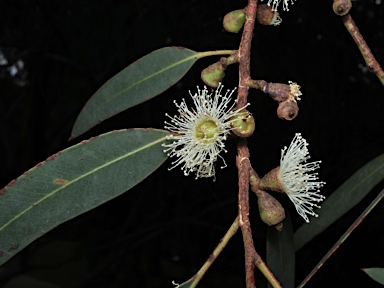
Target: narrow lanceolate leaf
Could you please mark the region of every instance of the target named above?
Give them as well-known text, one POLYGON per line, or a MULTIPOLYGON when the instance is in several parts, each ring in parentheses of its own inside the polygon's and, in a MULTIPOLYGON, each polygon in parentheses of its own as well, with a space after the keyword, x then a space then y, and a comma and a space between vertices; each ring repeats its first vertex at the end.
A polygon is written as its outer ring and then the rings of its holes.
POLYGON ((166 156, 161 146, 169 133, 163 130, 147 129, 133 129, 110 132, 80 143, 49 157, 10 183, 0 191, 0 264, 5 262, 30 243, 58 225, 87 211, 121 194, 131 188, 144 179, 154 171, 166 160, 166 156))
POLYGON ((362 222, 372 210, 380 201, 384 196, 384 188, 368 206, 363 212, 354 222, 332 247, 326 254, 312 270, 308 275, 297 288, 301 288, 305 286, 308 281, 312 278, 314 274, 316 274, 319 269, 324 265, 325 261, 329 259, 338 249, 347 239, 351 234, 362 222))
POLYGON ((321 208, 317 212, 320 216, 317 218, 312 218, 310 223, 302 225, 294 234, 295 247, 296 251, 302 247, 317 235, 323 231, 363 199, 378 183, 384 179, 384 154, 383 154, 370 161, 356 172, 345 182, 337 189, 322 203, 321 208))
MULTIPOLYGON (((283 287, 287 288, 294 287, 295 281, 295 254, 293 238, 293 231, 292 227, 291 220, 288 214, 286 218, 283 222, 283 231, 278 231, 273 227, 268 227, 267 240, 267 265, 277 279, 283 287)), ((267 287, 272 287, 269 283, 267 287)))
POLYGON ((110 79, 93 94, 80 113, 74 125, 71 136, 73 138, 85 132, 100 122, 117 114, 131 107, 141 103, 154 97, 161 93, 180 80, 195 62, 199 53, 182 47, 166 47, 157 50, 141 58, 130 65, 110 79))
POLYGON ((365 269, 361 269, 366 273, 374 280, 383 285, 384 285, 384 268, 363 268, 365 269))

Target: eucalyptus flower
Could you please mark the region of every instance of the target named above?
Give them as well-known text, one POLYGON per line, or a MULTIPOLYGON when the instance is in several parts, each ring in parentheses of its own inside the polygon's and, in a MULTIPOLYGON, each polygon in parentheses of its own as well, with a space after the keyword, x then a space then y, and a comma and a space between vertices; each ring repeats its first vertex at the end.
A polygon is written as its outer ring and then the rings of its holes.
POLYGON ((215 177, 215 163, 220 156, 224 164, 222 168, 227 167, 224 159, 219 155, 222 151, 226 152, 224 142, 232 129, 230 123, 238 119, 229 119, 243 108, 233 111, 232 110, 235 104, 235 100, 231 105, 231 97, 235 89, 226 91, 222 96, 223 85, 220 84, 214 93, 210 93, 205 86, 203 90, 197 87, 198 92, 192 95, 189 90, 189 93, 193 100, 195 108, 189 108, 183 98, 180 104, 174 102, 180 115, 172 117, 167 114, 165 115, 170 118, 170 122, 165 121, 165 128, 172 133, 167 139, 173 142, 162 145, 167 148, 163 151, 171 157, 177 158, 174 162, 173 160, 171 169, 180 166, 186 176, 191 172, 196 172, 196 179, 202 177, 215 177))
POLYGON ((281 152, 280 167, 278 174, 282 188, 294 204, 297 211, 305 220, 308 224, 309 220, 307 214, 312 216, 319 217, 313 210, 315 208, 321 208, 319 205, 315 204, 324 200, 325 196, 319 194, 320 190, 319 189, 324 186, 325 182, 318 181, 318 173, 314 173, 312 172, 320 167, 321 161, 307 162, 310 158, 307 146, 308 144, 301 134, 297 133, 288 148, 284 147, 281 152))
POLYGON ((272 170, 261 179, 260 184, 260 189, 275 191, 285 193, 293 203, 299 215, 303 217, 306 222, 309 223, 308 215, 319 217, 313 210, 315 208, 322 208, 315 203, 322 202, 326 197, 318 193, 321 191, 319 189, 324 186, 325 182, 317 181, 318 179, 317 173, 313 173, 313 171, 319 168, 321 161, 307 162, 310 158, 307 146, 308 144, 301 134, 297 133, 288 148, 284 147, 281 152, 280 166, 272 170))

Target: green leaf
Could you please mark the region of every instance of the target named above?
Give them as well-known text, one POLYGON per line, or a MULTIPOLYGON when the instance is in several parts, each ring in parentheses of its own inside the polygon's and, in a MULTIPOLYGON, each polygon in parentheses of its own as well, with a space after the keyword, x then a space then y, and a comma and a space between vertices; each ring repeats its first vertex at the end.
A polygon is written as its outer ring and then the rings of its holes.
POLYGON ((312 218, 310 224, 304 224, 296 231, 294 235, 295 248, 297 251, 317 235, 323 231, 363 199, 378 183, 384 179, 384 154, 383 154, 370 161, 356 172, 326 199, 321 206, 323 207, 317 211, 319 218, 312 218))
POLYGON ((369 275, 372 279, 383 285, 384 285, 384 268, 366 268, 362 269, 365 273, 369 275))
POLYGON ((186 73, 198 58, 197 55, 202 54, 182 47, 166 47, 157 50, 139 59, 130 65, 110 79, 96 91, 88 101, 78 116, 73 128, 71 138, 77 137, 102 121, 115 115, 127 109, 150 99, 161 93, 180 80, 186 73))
POLYGON ((166 155, 163 151, 161 144, 169 134, 167 131, 151 129, 130 129, 110 132, 80 143, 51 156, 31 169, 15 180, 11 181, 7 186, 0 191, 0 264, 4 263, 30 243, 60 224, 100 205, 105 202, 114 198, 136 185, 158 168, 166 159, 166 155))
POLYGON ((384 196, 384 188, 376 197, 352 224, 347 230, 339 239, 329 250, 326 254, 312 270, 308 275, 297 288, 301 288, 305 286, 307 282, 311 279, 324 264, 335 252, 347 239, 351 234, 362 222, 366 217, 372 210, 380 201, 384 196))
MULTIPOLYGON (((295 254, 293 238, 293 231, 292 227, 291 220, 288 214, 283 222, 283 230, 281 231, 276 230, 275 227, 268 227, 267 238, 267 265, 282 286, 287 288, 294 287, 295 281, 295 254)), ((269 284, 268 282, 268 287, 273 287, 269 284)))

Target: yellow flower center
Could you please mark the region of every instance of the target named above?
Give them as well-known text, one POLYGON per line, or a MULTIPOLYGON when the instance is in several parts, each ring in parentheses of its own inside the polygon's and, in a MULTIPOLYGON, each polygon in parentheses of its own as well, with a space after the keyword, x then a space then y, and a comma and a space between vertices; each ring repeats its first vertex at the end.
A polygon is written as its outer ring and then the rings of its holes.
POLYGON ((215 136, 218 132, 218 128, 216 122, 212 120, 205 120, 196 125, 194 134, 197 139, 201 140, 201 143, 206 144, 211 143, 215 141, 215 136))

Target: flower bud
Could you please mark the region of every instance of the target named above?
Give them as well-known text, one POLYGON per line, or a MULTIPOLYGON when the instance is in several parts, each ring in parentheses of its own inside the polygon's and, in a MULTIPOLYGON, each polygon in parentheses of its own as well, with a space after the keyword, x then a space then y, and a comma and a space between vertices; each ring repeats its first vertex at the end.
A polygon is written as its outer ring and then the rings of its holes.
POLYGON ((264 191, 260 190, 259 189, 256 193, 256 194, 258 198, 258 204, 260 216, 263 222, 270 226, 278 224, 284 220, 285 218, 285 211, 281 204, 272 196, 268 193, 264 191))
POLYGON ((204 69, 201 73, 201 77, 204 83, 209 86, 212 87, 217 88, 221 82, 225 75, 225 68, 221 62, 220 61, 211 65, 204 69))
POLYGON ((288 101, 280 102, 277 110, 277 114, 280 119, 289 120, 289 121, 292 120, 297 117, 299 109, 297 102, 286 100, 288 101))
POLYGON ((294 82, 290 81, 287 82, 290 84, 274 83, 267 83, 264 87, 264 92, 268 94, 272 97, 271 98, 279 103, 287 100, 292 101, 300 100, 299 96, 303 95, 302 94, 300 90, 301 87, 294 82))
POLYGON ((334 0, 333 5, 333 10, 337 15, 342 16, 346 15, 350 10, 352 8, 352 4, 350 0, 334 0))
POLYGON ((246 9, 239 9, 241 10, 237 10, 230 12, 224 16, 223 22, 223 26, 226 31, 234 33, 238 33, 244 25, 246 17, 245 10, 246 9))
POLYGON ((256 16, 259 23, 263 25, 272 25, 276 26, 280 24, 282 20, 278 12, 277 11, 273 11, 271 7, 266 4, 260 4, 262 5, 258 5, 257 14, 256 16))
POLYGON ((243 109, 230 118, 232 130, 233 133, 240 137, 248 137, 252 135, 255 129, 255 123, 254 119, 252 115, 248 110, 244 109, 243 109))

